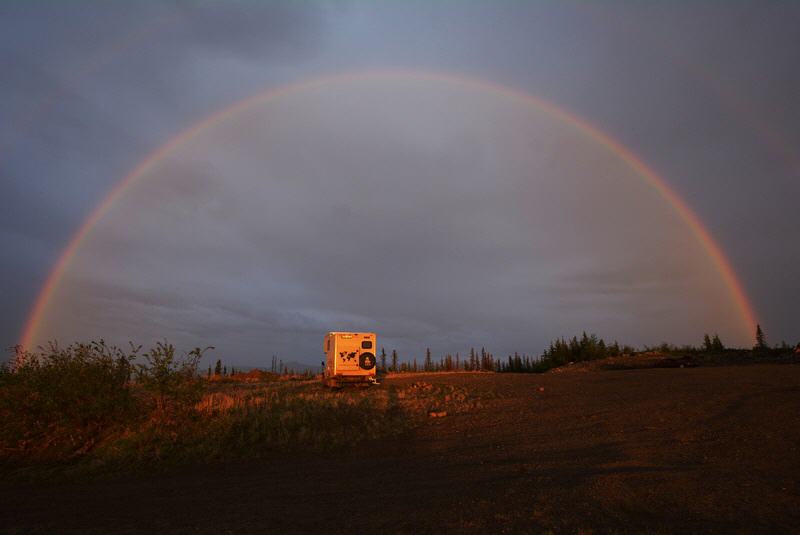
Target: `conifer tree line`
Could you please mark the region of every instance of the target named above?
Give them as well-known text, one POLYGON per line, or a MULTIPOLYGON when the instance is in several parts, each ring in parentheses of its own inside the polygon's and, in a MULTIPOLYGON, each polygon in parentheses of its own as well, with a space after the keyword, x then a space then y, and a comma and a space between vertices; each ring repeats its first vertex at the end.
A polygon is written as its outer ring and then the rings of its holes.
POLYGON ((477 351, 474 347, 463 357, 458 353, 447 353, 436 360, 428 347, 420 364, 416 358, 398 364, 397 350, 392 350, 390 363, 386 364, 385 349, 381 347, 381 357, 378 364, 378 373, 397 372, 401 373, 412 372, 484 371, 498 372, 531 373, 541 372, 566 363, 597 359, 629 353, 633 353, 635 349, 629 346, 620 346, 616 341, 610 344, 595 335, 583 334, 581 338, 573 337, 570 341, 563 338, 553 341, 540 357, 516 352, 506 358, 498 358, 484 347, 477 351))
MULTIPOLYGON (((474 348, 470 349, 469 354, 463 357, 458 353, 448 353, 437 359, 432 355, 430 348, 426 348, 425 355, 420 365, 415 357, 410 361, 399 363, 397 351, 392 349, 390 361, 387 365, 385 348, 381 348, 381 357, 378 364, 378 373, 395 372, 436 372, 459 371, 483 371, 525 373, 540 373, 565 364, 635 354, 639 350, 629 345, 620 345, 616 340, 610 343, 594 334, 583 332, 580 337, 574 336, 570 339, 560 338, 553 340, 540 356, 515 353, 504 359, 497 358, 483 347, 478 351, 474 348)), ((664 353, 719 353, 729 350, 716 333, 712 336, 705 333, 702 346, 687 345, 678 347, 666 343, 656 346, 644 346, 644 351, 656 351, 664 353)), ((757 324, 753 352, 765 354, 771 351, 789 351, 793 348, 784 342, 772 348, 767 344, 763 329, 757 324)), ((795 349, 800 352, 800 343, 795 349)))
POLYGON ((474 348, 470 349, 469 355, 462 357, 459 352, 454 354, 448 353, 437 359, 433 357, 430 348, 426 349, 425 356, 420 363, 416 357, 409 361, 399 362, 397 351, 392 349, 390 362, 387 364, 385 357, 385 351, 382 347, 378 367, 378 373, 397 372, 402 373, 425 372, 474 371, 491 371, 495 372, 514 371, 534 371, 534 364, 538 359, 534 357, 517 353, 513 356, 509 355, 507 361, 497 358, 483 347, 478 351, 474 348))
POLYGON ((626 345, 620 346, 616 340, 609 345, 603 339, 594 334, 590 335, 583 331, 581 338, 574 337, 569 340, 561 338, 551 342, 549 348, 545 350, 541 358, 534 366, 534 371, 543 371, 550 368, 560 366, 572 362, 588 361, 634 353, 636 348, 626 345))
POLYGON ((716 351, 724 351, 725 347, 716 333, 712 340, 707 333, 704 336, 703 350, 707 352, 716 351))
MULTIPOLYGON (((510 354, 505 358, 498 358, 484 347, 479 350, 470 347, 468 355, 447 353, 437 359, 427 347, 421 362, 416 358, 401 362, 397 350, 393 349, 388 355, 385 348, 381 347, 376 369, 380 373, 480 371, 523 373, 540 373, 565 364, 634 354, 638 351, 635 347, 619 344, 616 340, 610 343, 594 334, 583 332, 580 337, 574 336, 570 339, 560 338, 553 340, 539 356, 518 353, 510 354)), ((655 346, 644 346, 643 351, 657 351, 663 353, 719 353, 732 350, 725 346, 717 333, 711 336, 706 332, 701 346, 686 345, 679 347, 665 343, 655 346)), ((765 355, 775 352, 800 351, 800 343, 793 347, 784 342, 773 347, 767 344, 766 336, 761 326, 757 324, 753 353, 765 355)), ((236 368, 229 369, 219 358, 213 367, 209 365, 206 377, 228 377, 236 374, 236 368)), ((296 375, 294 370, 288 368, 278 356, 273 354, 269 372, 281 375, 296 375)), ((303 375, 311 375, 310 370, 303 375)))
MULTIPOLYGON (((235 367, 231 366, 230 371, 228 370, 228 366, 224 364, 221 359, 217 359, 217 360, 213 367, 209 364, 206 374, 207 379, 211 379, 213 377, 219 378, 224 377, 232 377, 239 373, 235 367)), ((273 354, 269 372, 281 375, 298 375, 295 370, 285 365, 282 360, 273 354)), ((307 370, 299 375, 313 375, 313 373, 307 370)))
POLYGON ((212 376, 221 377, 234 376, 237 372, 234 366, 230 368, 230 374, 228 370, 227 365, 223 365, 221 359, 218 359, 215 364, 212 373, 212 367, 210 364, 207 371, 207 377, 209 380, 212 376))

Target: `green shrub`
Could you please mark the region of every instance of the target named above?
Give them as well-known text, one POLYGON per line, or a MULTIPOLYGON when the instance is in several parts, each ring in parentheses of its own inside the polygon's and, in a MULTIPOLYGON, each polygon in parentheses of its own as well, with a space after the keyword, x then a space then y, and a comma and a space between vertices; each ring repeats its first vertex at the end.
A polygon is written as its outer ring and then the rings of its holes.
POLYGON ((11 364, 0 375, 0 419, 3 423, 0 433, 0 445, 9 455, 39 453, 45 456, 63 456, 87 451, 113 423, 130 418, 135 412, 136 401, 130 387, 132 364, 135 355, 107 345, 102 341, 85 344, 74 344, 62 349, 54 342, 36 354, 16 348, 11 364))
POLYGON ((145 354, 133 345, 127 353, 102 341, 75 345, 62 349, 54 343, 34 354, 17 349, 10 366, 0 367, 0 460, 62 461, 77 457, 107 461, 115 465, 160 460, 183 462, 255 458, 298 448, 315 451, 339 448, 367 440, 401 433, 433 414, 442 415, 457 413, 478 406, 462 387, 418 383, 406 386, 335 392, 314 381, 274 381, 252 385, 241 383, 217 384, 199 379, 196 368, 204 350, 197 348, 180 357, 168 342, 158 343, 145 354))
POLYGON ((176 356, 175 346, 166 342, 159 342, 149 351, 143 354, 144 362, 135 366, 137 380, 144 390, 150 394, 149 398, 154 404, 154 415, 161 418, 173 416, 191 409, 200 398, 202 385, 197 373, 199 362, 207 348, 203 350, 197 347, 182 357, 176 356))
POLYGON ((103 440, 125 435, 152 422, 162 425, 180 420, 185 414, 192 412, 202 393, 196 370, 204 350, 197 348, 179 357, 171 343, 160 342, 147 352, 140 353, 141 347, 132 346, 128 353, 102 341, 74 344, 62 349, 54 342, 36 352, 28 352, 17 346, 10 364, 0 368, 0 453, 5 458, 64 459, 87 453, 103 440))

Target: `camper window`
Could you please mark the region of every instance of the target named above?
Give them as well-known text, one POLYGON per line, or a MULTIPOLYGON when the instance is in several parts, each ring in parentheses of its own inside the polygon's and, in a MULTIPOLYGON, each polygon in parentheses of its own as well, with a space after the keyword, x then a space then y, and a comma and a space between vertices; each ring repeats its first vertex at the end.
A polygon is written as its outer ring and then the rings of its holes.
POLYGON ((363 343, 361 345, 362 349, 371 349, 372 347, 372 342, 370 341, 365 341, 367 340, 361 342, 363 343))

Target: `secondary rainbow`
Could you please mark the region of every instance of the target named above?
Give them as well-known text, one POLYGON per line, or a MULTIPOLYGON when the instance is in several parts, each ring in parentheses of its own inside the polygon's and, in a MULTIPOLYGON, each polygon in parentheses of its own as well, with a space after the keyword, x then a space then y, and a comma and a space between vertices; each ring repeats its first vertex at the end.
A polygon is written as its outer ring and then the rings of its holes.
POLYGON ((81 245, 94 227, 131 184, 174 150, 208 128, 259 103, 279 98, 298 91, 337 82, 377 79, 416 79, 456 83, 483 90, 525 103, 569 124, 613 153, 645 180, 665 199, 688 226, 719 272, 739 312, 743 336, 750 336, 756 324, 756 314, 731 264, 708 230, 693 211, 661 177, 630 150, 606 133, 579 117, 547 101, 516 89, 491 82, 459 75, 434 72, 393 70, 389 71, 375 71, 330 75, 266 90, 236 102, 204 118, 172 138, 150 154, 109 192, 71 238, 48 276, 34 303, 22 333, 20 343, 23 347, 30 348, 36 335, 38 326, 63 275, 81 245))

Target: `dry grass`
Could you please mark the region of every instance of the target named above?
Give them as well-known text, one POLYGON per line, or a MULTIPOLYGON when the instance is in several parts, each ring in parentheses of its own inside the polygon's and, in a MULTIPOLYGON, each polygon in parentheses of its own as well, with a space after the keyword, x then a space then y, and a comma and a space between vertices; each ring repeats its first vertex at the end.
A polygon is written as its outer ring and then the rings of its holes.
MULTIPOLYGON (((405 386, 380 385, 364 389, 331 390, 324 387, 316 380, 303 381, 273 381, 261 383, 208 382, 200 399, 189 406, 172 412, 152 411, 110 427, 98 441, 78 455, 88 466, 134 466, 155 461, 174 464, 266 458, 290 451, 323 451, 343 448, 365 441, 400 435, 431 417, 451 415, 472 410, 480 406, 480 401, 463 388, 450 385, 435 385, 421 381, 405 386)), ((61 458, 75 460, 76 454, 61 458)), ((38 461, 32 456, 26 464, 38 461)))
POLYGON ((73 463, 127 465, 156 461, 193 462, 267 457, 284 451, 316 451, 336 449, 360 442, 403 433, 428 418, 466 411, 477 406, 477 400, 460 387, 419 382, 404 385, 378 385, 365 389, 335 391, 323 387, 319 379, 252 372, 209 382, 198 379, 195 368, 203 350, 195 349, 182 357, 165 341, 142 355, 135 347, 129 354, 100 342, 60 348, 54 345, 39 355, 19 352, 12 368, 0 370, 0 463, 11 466, 73 463))
POLYGON ((448 385, 436 386, 422 382, 403 387, 373 387, 369 389, 334 391, 324 388, 316 380, 298 383, 275 383, 255 385, 231 385, 208 392, 195 404, 191 414, 171 421, 151 420, 134 432, 126 431, 94 450, 95 456, 108 461, 136 461, 159 460, 187 462, 262 458, 293 450, 320 451, 342 448, 364 441, 402 434, 430 416, 460 413, 479 407, 479 401, 470 396, 465 389, 448 385))

